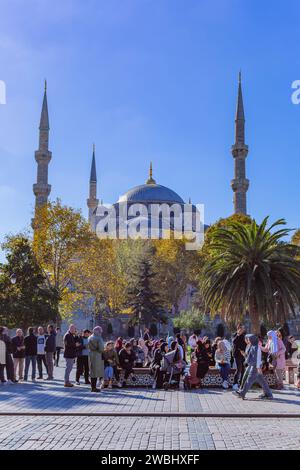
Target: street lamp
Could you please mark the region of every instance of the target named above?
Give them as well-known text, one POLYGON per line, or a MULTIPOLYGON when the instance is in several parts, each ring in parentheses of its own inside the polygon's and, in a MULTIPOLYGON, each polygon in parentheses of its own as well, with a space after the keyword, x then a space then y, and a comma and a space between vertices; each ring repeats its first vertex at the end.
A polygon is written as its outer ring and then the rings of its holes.
POLYGON ((280 293, 279 295, 279 291, 275 291, 273 295, 273 296, 275 299, 275 315, 276 327, 278 323, 278 302, 279 304, 278 300, 280 293))
POLYGON ((142 313, 140 309, 138 316, 139 320, 139 333, 140 337, 142 337, 141 330, 141 323, 142 313))

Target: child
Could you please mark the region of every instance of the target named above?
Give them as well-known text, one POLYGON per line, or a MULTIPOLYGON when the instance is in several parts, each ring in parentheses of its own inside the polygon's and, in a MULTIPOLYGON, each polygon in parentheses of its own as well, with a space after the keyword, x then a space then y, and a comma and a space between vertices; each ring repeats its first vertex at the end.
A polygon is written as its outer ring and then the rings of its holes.
MULTIPOLYGON (((117 381, 118 379, 118 374, 116 374, 116 371, 119 364, 119 358, 117 353, 114 348, 114 344, 112 341, 108 341, 105 346, 103 354, 104 364, 104 379, 105 383, 108 383, 108 389, 112 389, 112 385, 113 379, 115 376, 117 381)), ((118 383, 118 386, 121 387, 121 384, 118 383)))

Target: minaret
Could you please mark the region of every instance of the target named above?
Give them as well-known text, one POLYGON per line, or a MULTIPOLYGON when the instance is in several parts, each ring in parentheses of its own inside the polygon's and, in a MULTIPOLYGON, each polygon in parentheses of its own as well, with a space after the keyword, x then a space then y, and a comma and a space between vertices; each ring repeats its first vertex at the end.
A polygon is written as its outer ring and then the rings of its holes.
POLYGON ((245 162, 248 152, 248 147, 245 143, 245 122, 243 102, 241 80, 241 72, 239 72, 238 91, 237 105, 235 121, 235 142, 232 148, 232 153, 234 160, 234 178, 231 182, 231 186, 234 193, 233 204, 234 202, 234 213, 247 215, 247 210, 246 193, 249 187, 249 181, 246 177, 246 167, 245 162))
POLYGON ((88 215, 90 225, 92 226, 92 216, 94 211, 98 206, 99 201, 97 198, 97 177, 96 170, 95 149, 95 144, 93 144, 93 151, 91 169, 89 187, 89 197, 87 201, 87 205, 89 210, 89 217, 88 215))
POLYGON ((147 178, 146 184, 156 184, 156 182, 153 178, 152 173, 152 161, 150 161, 149 173, 148 180, 147 178))
POLYGON ((41 114, 39 130, 39 147, 35 154, 35 159, 37 163, 37 183, 33 185, 33 190, 35 197, 35 209, 44 205, 48 202, 48 197, 50 193, 51 189, 51 185, 48 184, 48 166, 50 161, 52 157, 52 153, 48 150, 49 142, 49 121, 47 99, 47 83, 45 79, 44 95, 41 114))

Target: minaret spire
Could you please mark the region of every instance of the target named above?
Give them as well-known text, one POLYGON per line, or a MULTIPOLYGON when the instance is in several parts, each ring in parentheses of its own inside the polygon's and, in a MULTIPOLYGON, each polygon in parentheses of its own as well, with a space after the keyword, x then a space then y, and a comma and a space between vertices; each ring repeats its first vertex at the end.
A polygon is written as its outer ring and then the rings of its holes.
POLYGON ((51 187, 48 183, 48 166, 50 161, 52 157, 52 154, 49 150, 49 121, 47 97, 47 86, 45 81, 44 95, 43 100, 41 114, 40 118, 39 133, 39 147, 35 154, 35 159, 37 163, 37 182, 33 186, 33 190, 35 197, 35 206, 36 208, 40 207, 44 205, 48 202, 48 197, 51 191, 51 187))
POLYGON ((241 72, 240 70, 238 80, 238 91, 236 111, 235 122, 235 142, 232 148, 232 153, 234 160, 234 178, 231 182, 231 186, 234 193, 234 213, 243 214, 247 215, 247 207, 246 194, 249 187, 249 181, 246 177, 246 163, 245 163, 248 152, 248 147, 245 143, 245 121, 241 79, 241 72))
POLYGON ((97 178, 96 167, 95 148, 95 144, 93 144, 93 148, 92 159, 90 176, 89 189, 89 197, 87 201, 87 205, 89 210, 89 217, 88 215, 90 225, 93 230, 94 228, 94 213, 98 206, 99 202, 97 198, 97 178))
POLYGON ((156 182, 153 178, 152 163, 152 161, 150 161, 149 172, 149 176, 146 182, 146 184, 156 184, 156 182))

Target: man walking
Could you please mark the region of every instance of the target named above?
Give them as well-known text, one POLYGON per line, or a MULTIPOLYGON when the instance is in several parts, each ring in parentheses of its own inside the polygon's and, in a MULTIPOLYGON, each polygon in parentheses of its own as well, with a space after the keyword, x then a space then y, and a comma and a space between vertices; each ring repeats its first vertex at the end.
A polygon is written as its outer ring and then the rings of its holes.
POLYGON ((79 348, 80 344, 77 339, 75 335, 76 329, 75 325, 71 324, 68 331, 64 336, 64 357, 66 362, 66 366, 64 380, 65 380, 64 387, 73 387, 73 385, 70 381, 70 374, 72 370, 77 353, 77 348, 79 348))
POLYGON ((55 352, 56 348, 56 338, 54 329, 53 325, 48 325, 47 330, 48 335, 46 337, 45 350, 46 362, 47 366, 48 376, 46 380, 53 380, 53 375, 54 361, 53 356, 55 352))
POLYGON ((236 364, 236 371, 234 377, 233 390, 238 390, 241 384, 241 382, 244 372, 244 363, 245 359, 243 354, 246 348, 245 335, 246 331, 244 325, 239 324, 237 327, 237 330, 233 337, 233 341, 232 342, 233 346, 232 350, 232 354, 236 364))
POLYGON ((254 383, 258 383, 262 387, 264 392, 259 398, 264 399, 272 399, 273 397, 272 393, 266 381, 263 376, 261 368, 261 351, 260 347, 258 343, 258 336, 251 334, 245 336, 246 341, 248 345, 246 349, 245 356, 245 362, 247 365, 246 375, 246 379, 243 386, 241 390, 232 392, 244 400, 247 393, 250 389, 254 383))

